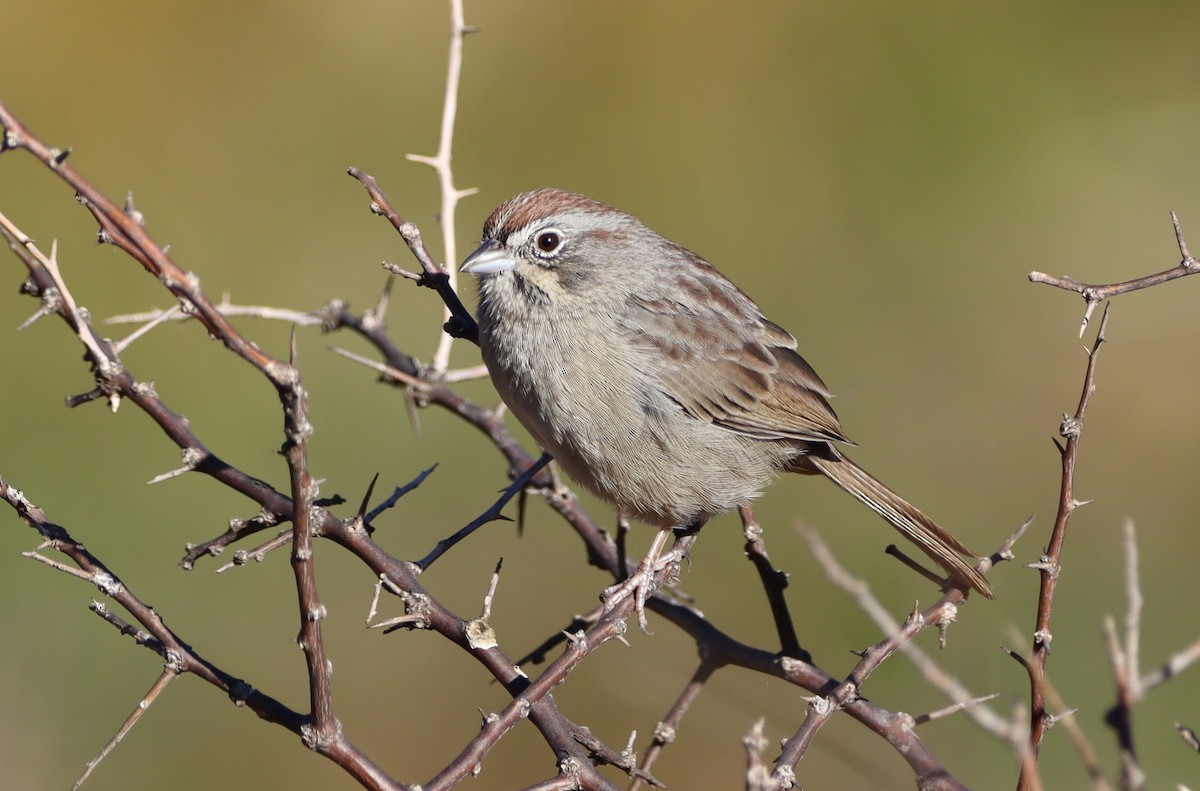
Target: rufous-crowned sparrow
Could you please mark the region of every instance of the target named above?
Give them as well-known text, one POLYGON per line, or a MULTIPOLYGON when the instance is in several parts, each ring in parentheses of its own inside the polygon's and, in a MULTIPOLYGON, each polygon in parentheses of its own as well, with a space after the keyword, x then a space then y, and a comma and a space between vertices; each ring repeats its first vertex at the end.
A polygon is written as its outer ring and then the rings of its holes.
POLYGON ((500 396, 523 425, 571 477, 627 515, 661 528, 695 527, 756 497, 777 472, 821 473, 884 518, 948 572, 957 583, 992 597, 987 580, 959 556, 974 556, 961 542, 845 456, 837 444, 849 442, 827 398, 832 394, 810 365, 797 353, 794 336, 766 318, 750 298, 704 259, 647 228, 638 218, 582 195, 551 188, 519 194, 498 207, 484 223, 482 245, 466 259, 460 270, 480 276, 479 341, 485 362, 500 396))

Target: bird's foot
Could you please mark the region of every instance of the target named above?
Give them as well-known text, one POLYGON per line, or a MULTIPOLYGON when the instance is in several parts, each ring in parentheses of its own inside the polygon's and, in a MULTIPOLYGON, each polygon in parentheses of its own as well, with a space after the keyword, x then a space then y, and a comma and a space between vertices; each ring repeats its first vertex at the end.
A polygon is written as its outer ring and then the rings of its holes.
POLYGON ((603 610, 605 614, 613 611, 619 604, 632 596, 640 630, 644 633, 650 634, 645 613, 646 600, 660 587, 678 576, 679 565, 686 549, 677 545, 664 555, 662 550, 667 539, 673 532, 669 529, 662 529, 656 537, 650 549, 631 576, 603 591, 600 597, 604 604, 603 610))

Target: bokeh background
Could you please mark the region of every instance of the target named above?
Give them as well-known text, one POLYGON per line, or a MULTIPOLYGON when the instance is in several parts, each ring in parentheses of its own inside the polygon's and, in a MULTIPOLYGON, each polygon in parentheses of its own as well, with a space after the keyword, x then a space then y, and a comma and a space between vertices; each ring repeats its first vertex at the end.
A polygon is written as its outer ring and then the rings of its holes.
MULTIPOLYGON (((1167 213, 1174 208, 1200 245, 1199 54, 1195 3, 1105 4, 826 3, 546 2, 468 2, 467 19, 482 31, 468 38, 455 155, 458 183, 480 189, 460 207, 460 255, 492 208, 513 192, 550 184, 583 191, 627 209, 722 267, 793 333, 831 387, 858 459, 981 551, 991 551, 1032 512, 1038 520, 1018 549, 1020 562, 1037 559, 1053 518, 1060 469, 1051 438, 1078 398, 1085 360, 1078 297, 1026 282, 1033 268, 1101 283, 1168 268, 1179 260, 1167 213)), ((449 15, 443 2, 1 2, 0 99, 112 197, 132 190, 153 234, 210 292, 242 302, 313 310, 335 296, 366 308, 383 285, 380 260, 410 261, 345 167, 370 171, 438 249, 434 174, 403 157, 436 149, 449 15)), ((253 507, 200 476, 144 485, 179 462, 176 450, 136 409, 63 408, 63 397, 91 388, 78 343, 57 320, 15 331, 36 304, 16 293, 24 272, 14 258, 0 265, 0 471, 95 551, 208 658, 300 709, 307 700, 287 557, 217 576, 208 562, 190 574, 175 566, 186 542, 210 538, 253 507)), ((1197 637, 1196 510, 1197 281, 1185 280, 1116 301, 1079 463, 1079 495, 1097 501, 1075 515, 1060 583, 1051 675, 1113 774, 1117 760, 1102 714, 1115 698, 1100 630, 1105 616, 1124 612, 1120 524, 1137 520, 1146 603, 1141 656, 1147 669, 1197 637)), ((67 788, 152 683, 160 664, 85 610, 93 589, 19 556, 36 542, 12 512, 0 513, 0 759, 7 788, 67 788)), ((313 475, 356 504, 373 473, 388 487, 437 462, 437 473, 379 522, 379 539, 398 556, 415 557, 482 510, 505 481, 498 455, 452 416, 426 410, 414 434, 399 394, 327 350, 357 342, 304 329, 298 341, 315 424, 313 475)), ((351 737, 403 781, 422 782, 453 757, 505 697, 468 658, 426 633, 383 635, 362 629, 373 581, 350 556, 321 545, 318 562, 339 715, 351 737)), ((335 767, 192 678, 181 678, 91 779, 89 788, 355 788, 335 767)), ((814 565, 794 526, 811 523, 898 616, 932 592, 882 553, 891 531, 824 482, 791 479, 774 486, 758 507, 775 564, 788 571, 801 638, 827 671, 843 674, 878 633, 814 565)), ((523 538, 506 523, 485 529, 430 570, 425 583, 460 613, 476 612, 496 558, 506 559, 493 623, 515 656, 591 607, 604 583, 561 522, 533 503, 523 538)), ((160 328, 123 355, 222 457, 283 488, 278 403, 262 379, 189 324, 160 328)), ((170 304, 166 293, 126 257, 94 242, 94 226, 67 188, 25 154, 0 157, 0 209, 47 247, 53 238, 76 297, 98 317, 170 304)), ((655 772, 675 789, 741 788, 742 736, 760 716, 771 742, 791 734, 805 706, 800 689, 730 669, 711 682, 655 772)), ((641 746, 695 667, 689 641, 659 621, 631 649, 606 645, 555 696, 566 712, 618 747, 636 727, 641 746)), ((1005 716, 1027 699, 1025 675, 1000 647, 1026 648, 1036 602, 1036 574, 1013 563, 994 574, 997 602, 970 601, 941 660, 1005 716)), ((770 620, 733 519, 708 526, 684 582, 709 617, 742 640, 773 647, 770 620)), ((1154 787, 1200 784, 1200 762, 1178 740, 1172 722, 1200 725, 1200 671, 1153 691, 1135 715, 1139 750, 1154 787)), ((807 788, 912 788, 906 765, 876 738, 841 717, 824 731, 798 773, 807 788)), ((975 789, 1013 788, 1017 767, 1004 746, 959 716, 921 729, 956 776, 975 789)), ((511 790, 553 773, 553 757, 527 725, 508 735, 472 788, 511 790)), ((432 294, 399 283, 388 322, 404 347, 428 360, 441 311, 432 294)), ((920 713, 946 704, 898 657, 873 676, 867 694, 884 707, 920 713)), ((1087 782, 1061 728, 1042 749, 1047 788, 1085 788, 1087 782)), ((237 323, 270 352, 285 354, 289 326, 244 319, 237 323)), ((483 402, 495 399, 487 382, 461 388, 483 402)), ((477 352, 459 347, 455 364, 477 364, 477 352)))

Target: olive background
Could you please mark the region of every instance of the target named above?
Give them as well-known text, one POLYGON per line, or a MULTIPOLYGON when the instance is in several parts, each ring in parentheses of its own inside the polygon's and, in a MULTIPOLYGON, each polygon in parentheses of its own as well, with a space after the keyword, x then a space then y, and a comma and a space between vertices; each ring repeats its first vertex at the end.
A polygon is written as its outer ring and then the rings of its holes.
MULTIPOLYGON (((512 193, 548 184, 585 192, 627 210, 719 266, 799 339, 800 350, 831 386, 856 459, 982 552, 991 552, 1031 513, 1037 517, 1014 562, 995 571, 996 602, 971 599, 940 653, 930 632, 918 641, 1004 717, 1029 700, 1025 673, 1000 648, 1026 649, 1033 626, 1039 558, 1056 510, 1060 460, 1050 440, 1078 400, 1092 328, 1079 340, 1080 298, 1026 280, 1031 269, 1109 283, 1176 265, 1171 208, 1200 246, 1198 8, 1193 3, 1089 4, 584 2, 471 2, 454 156, 457 184, 480 189, 460 205, 457 259, 469 251, 488 212, 512 193)), ((152 234, 210 293, 239 303, 314 310, 335 297, 366 309, 383 287, 382 259, 412 265, 406 249, 344 170, 352 164, 372 174, 441 256, 434 172, 403 157, 436 150, 445 72, 448 8, 439 2, 108 3, 0 1, 0 100, 112 198, 131 190, 152 234)), ((176 566, 186 543, 207 539, 256 508, 208 479, 189 475, 149 487, 144 482, 180 463, 176 448, 134 407, 64 409, 63 398, 92 387, 79 344, 57 319, 15 331, 37 304, 17 293, 24 269, 10 255, 0 270, 0 473, 80 538, 206 658, 301 710, 308 701, 287 555, 216 576, 212 560, 187 573, 176 566)), ((1075 513, 1064 556, 1049 673, 1114 777, 1115 743, 1102 718, 1114 695, 1101 624, 1125 611, 1121 523, 1136 520, 1145 600, 1141 647, 1145 670, 1197 638, 1196 515, 1197 281, 1187 279, 1116 299, 1081 448, 1077 496, 1096 501, 1075 513)), ((0 515, 0 755, 8 788, 67 788, 148 689, 161 664, 85 609, 96 590, 22 557, 36 536, 6 509, 0 515)), ((377 539, 394 554, 413 559, 483 510, 506 481, 502 460, 474 430, 440 410, 422 410, 414 433, 401 394, 328 350, 361 341, 300 330, 299 357, 315 426, 310 469, 350 512, 377 471, 384 491, 437 462, 437 472, 378 522, 377 539)), ((506 698, 469 657, 430 634, 365 631, 373 579, 346 552, 318 543, 317 564, 338 716, 353 741, 404 782, 422 782, 451 760, 506 698)), ((355 788, 336 767, 194 678, 179 678, 87 784, 91 788, 355 788)), ((774 563, 791 575, 788 593, 802 641, 826 671, 842 675, 880 634, 815 564, 796 527, 811 524, 898 618, 935 591, 881 552, 894 533, 827 482, 791 477, 772 486, 757 506, 774 563)), ((486 527, 433 567, 423 582, 457 613, 476 614, 497 558, 505 562, 492 620, 502 645, 516 657, 592 606, 605 581, 558 518, 531 499, 523 535, 506 522, 486 527)), ((286 489, 279 404, 264 379, 188 323, 160 327, 122 355, 223 459, 286 489)), ((0 155, 0 211, 57 254, 77 300, 97 318, 170 305, 167 293, 126 256, 95 243, 94 224, 65 185, 26 154, 0 155)), ((564 711, 618 749, 637 728, 639 750, 697 665, 691 641, 651 615, 652 634, 604 646, 554 694, 564 711)), ((773 745, 803 719, 804 691, 731 668, 711 681, 654 771, 673 789, 741 788, 744 735, 760 717, 773 745)), ((727 516, 706 527, 682 582, 709 618, 739 639, 770 649, 777 641, 736 520, 727 516)), ((1172 724, 1200 725, 1200 674, 1194 669, 1151 693, 1134 714, 1137 744, 1152 787, 1200 786, 1200 765, 1172 724)), ((912 788, 908 766, 878 738, 841 716, 824 729, 797 772, 806 788, 912 788)), ((957 777, 974 789, 1012 789, 1017 767, 1007 748, 961 715, 922 726, 921 735, 957 777)), ((553 774, 555 758, 526 723, 491 753, 472 789, 514 789, 553 774)), ((393 338, 428 361, 442 310, 434 294, 397 282, 388 321, 393 338)), ((873 675, 864 693, 885 708, 919 714, 948 704, 899 656, 873 675)), ((1088 787, 1062 728, 1049 732, 1041 754, 1047 789, 1088 787)), ((289 325, 242 318, 235 323, 271 354, 286 355, 289 325)), ((496 401, 487 381, 460 386, 482 404, 496 401)), ((459 343, 453 364, 477 365, 478 351, 459 343)), ((612 512, 586 500, 605 524, 612 512)))

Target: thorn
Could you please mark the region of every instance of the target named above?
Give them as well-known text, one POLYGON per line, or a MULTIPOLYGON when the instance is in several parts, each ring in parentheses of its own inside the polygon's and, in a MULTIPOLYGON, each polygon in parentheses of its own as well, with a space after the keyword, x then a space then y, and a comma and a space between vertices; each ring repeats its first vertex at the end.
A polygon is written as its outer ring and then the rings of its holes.
POLYGON ((297 363, 297 326, 293 323, 291 330, 289 342, 289 364, 294 367, 297 363))
POLYGON ((420 282, 422 278, 420 274, 407 270, 393 263, 384 260, 381 264, 382 268, 394 274, 416 282, 420 282))
POLYGON ((32 315, 31 315, 17 327, 17 331, 21 331, 27 328, 43 317, 51 314, 53 311, 45 301, 32 315))
POLYGON ((972 698, 968 700, 963 700, 944 708, 914 717, 913 721, 915 725, 919 725, 939 719, 943 718, 972 706, 980 705, 999 697, 1001 693, 997 692, 986 695, 972 698))
POLYGON ((377 471, 367 488, 357 513, 357 518, 361 521, 367 512, 368 504, 376 484, 379 478, 379 474, 377 471))
POLYGON ((405 154, 406 159, 413 162, 427 165, 431 167, 437 167, 437 161, 436 157, 414 154, 405 154))
POLYGON ((404 615, 384 621, 373 624, 368 628, 375 629, 383 629, 383 634, 389 634, 394 631, 404 628, 424 628, 420 625, 423 621, 423 617, 419 615, 404 615))
POLYGON ((421 438, 421 427, 418 408, 417 397, 417 390, 410 385, 405 388, 404 401, 407 416, 410 422, 410 427, 416 440, 421 438))
POLYGON ((1176 213, 1173 209, 1170 213, 1178 247, 1182 257, 1182 265, 1189 270, 1195 268, 1196 260, 1191 254, 1187 244, 1184 238, 1180 223, 1176 213))
POLYGON ((503 561, 502 556, 498 560, 491 578, 488 590, 484 598, 482 611, 479 620, 485 622, 490 616, 492 604, 498 584, 503 561))
POLYGON ((1001 646, 1001 650, 1021 665, 1028 670, 1029 666, 1028 661, 1018 652, 1003 646, 1001 646))
POLYGON ((386 315, 394 285, 394 278, 387 278, 384 282, 383 288, 379 297, 372 315, 375 320, 382 326, 386 315))
POLYGON ((1101 320, 1100 327, 1098 330, 1095 342, 1095 346, 1097 347, 1106 341, 1106 329, 1112 302, 1107 302, 1101 320))
POLYGON ((135 208, 132 190, 127 193, 123 211, 135 222, 140 226, 145 227, 145 216, 135 208))
POLYGON ((1031 514, 1029 518, 1016 530, 1002 546, 998 554, 998 558, 1009 562, 1015 558, 1014 546, 1023 536, 1028 529, 1034 522, 1036 514, 1031 514))
POLYGON ((65 400, 67 408, 74 408, 83 404, 88 403, 102 397, 103 394, 99 387, 85 393, 69 396, 65 400))
POLYGON ((1039 561, 1025 564, 1026 568, 1054 575, 1056 572, 1056 565, 1044 557, 1039 561))
POLYGON ((1057 714, 1050 714, 1046 716, 1045 723, 1045 730, 1048 731, 1061 719, 1072 716, 1078 711, 1078 706, 1057 714))
POLYGON ((125 338, 113 343, 114 351, 119 355, 135 341, 162 323, 173 319, 182 312, 180 306, 176 305, 165 311, 160 312, 158 316, 142 325, 125 338))
POLYGON ((1099 302, 1092 294, 1085 292, 1084 297, 1086 302, 1086 306, 1079 330, 1079 336, 1081 339, 1099 302))
POLYGON ((146 485, 153 485, 185 474, 195 470, 191 465, 186 464, 182 466, 156 476, 148 481, 146 485))
POLYGON ((1174 723, 1174 727, 1178 730, 1182 738, 1187 745, 1200 753, 1200 739, 1194 730, 1179 723, 1174 723))

